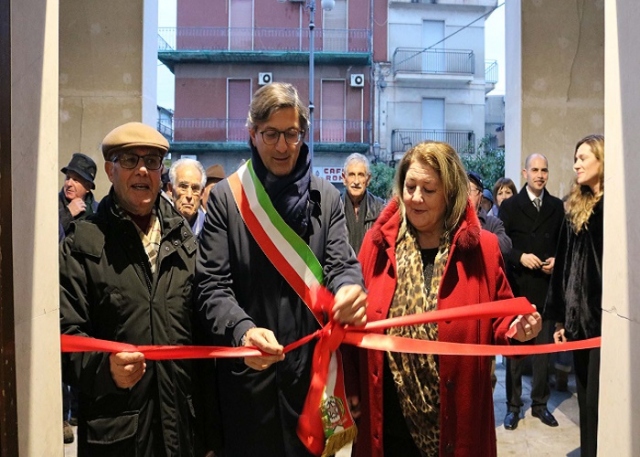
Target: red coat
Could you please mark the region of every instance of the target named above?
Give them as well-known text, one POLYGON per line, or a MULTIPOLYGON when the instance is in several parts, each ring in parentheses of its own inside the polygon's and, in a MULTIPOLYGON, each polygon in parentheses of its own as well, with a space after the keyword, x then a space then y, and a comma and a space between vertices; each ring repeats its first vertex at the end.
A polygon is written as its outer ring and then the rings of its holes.
MULTIPOLYGON (((492 391, 490 375, 491 357, 439 356, 440 382, 440 456, 488 457, 497 455, 492 391)), ((438 295, 438 310, 504 299, 513 298, 504 270, 503 262, 496 236, 481 229, 476 213, 468 205, 465 219, 455 234, 438 295)), ((387 318, 396 284, 395 240, 399 229, 400 218, 397 202, 393 200, 381 214, 375 225, 367 232, 359 255, 369 299, 367 314, 368 322, 387 318)), ((382 457, 383 418, 383 351, 361 351, 360 364, 360 394, 362 410, 356 447, 357 457, 382 457)), ((515 316, 505 318, 448 322, 439 325, 439 341, 481 344, 509 344, 505 335, 515 316)))

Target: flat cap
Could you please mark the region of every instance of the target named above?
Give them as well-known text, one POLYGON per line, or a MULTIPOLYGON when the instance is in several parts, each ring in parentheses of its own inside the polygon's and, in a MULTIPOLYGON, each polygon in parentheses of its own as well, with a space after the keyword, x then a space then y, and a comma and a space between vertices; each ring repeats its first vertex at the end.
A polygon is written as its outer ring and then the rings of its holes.
POLYGON ((211 182, 217 182, 225 178, 225 173, 222 165, 218 164, 210 165, 206 170, 206 180, 208 185, 211 182))
POLYGON ((110 160, 115 152, 125 149, 136 147, 151 147, 160 150, 164 156, 167 152, 169 148, 169 144, 165 137, 155 129, 145 124, 138 122, 131 122, 118 126, 106 135, 102 142, 102 151, 105 160, 110 160))
POLYGON ((469 180, 473 182, 478 188, 482 189, 484 188, 482 179, 479 174, 473 171, 468 171, 467 173, 469 180))

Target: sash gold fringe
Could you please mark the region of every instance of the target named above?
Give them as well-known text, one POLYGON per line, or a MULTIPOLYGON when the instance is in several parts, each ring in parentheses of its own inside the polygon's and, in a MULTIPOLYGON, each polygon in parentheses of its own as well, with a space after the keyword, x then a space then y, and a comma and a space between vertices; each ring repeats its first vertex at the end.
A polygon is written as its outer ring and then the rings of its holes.
POLYGON ((353 426, 347 429, 337 432, 327 438, 324 450, 321 457, 327 457, 331 456, 335 454, 347 444, 354 441, 357 435, 357 428, 354 424, 353 426))

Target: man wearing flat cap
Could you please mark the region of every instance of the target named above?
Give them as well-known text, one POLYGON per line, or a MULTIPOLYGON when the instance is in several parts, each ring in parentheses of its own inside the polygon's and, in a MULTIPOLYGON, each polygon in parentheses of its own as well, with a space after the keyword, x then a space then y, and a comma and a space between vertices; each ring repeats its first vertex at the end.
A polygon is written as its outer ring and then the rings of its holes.
POLYGON ((510 251, 512 247, 511 239, 507 235, 502 221, 498 218, 489 214, 482 205, 483 193, 483 184, 481 176, 473 171, 468 171, 469 185, 469 198, 472 205, 476 210, 482 228, 493 233, 497 236, 501 253, 505 257, 510 251))
POLYGON ((69 231, 71 224, 74 220, 82 219, 92 214, 97 210, 98 204, 94 197, 92 191, 95 187, 94 182, 97 168, 95 162, 87 155, 80 153, 74 153, 68 165, 62 168, 61 171, 65 176, 64 184, 59 194, 59 221, 66 235, 69 231))
MULTIPOLYGON (((61 245, 60 262, 61 333, 139 345, 192 345, 191 291, 195 262, 196 240, 185 220, 166 199, 160 197, 162 161, 170 146, 165 138, 153 128, 141 123, 132 122, 120 126, 108 133, 102 143, 106 174, 113 185, 107 196, 101 201, 96 213, 76 223, 61 245)), ((63 375, 66 382, 79 388, 78 456, 156 456, 194 456, 194 420, 192 394, 191 363, 187 360, 151 361, 141 352, 87 352, 63 354, 63 375)))

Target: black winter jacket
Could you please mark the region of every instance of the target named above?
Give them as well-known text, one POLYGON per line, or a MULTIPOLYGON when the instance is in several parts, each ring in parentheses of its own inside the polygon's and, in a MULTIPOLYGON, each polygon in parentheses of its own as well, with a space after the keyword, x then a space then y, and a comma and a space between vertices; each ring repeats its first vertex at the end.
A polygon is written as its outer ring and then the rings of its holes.
POLYGON ((59 193, 58 203, 59 209, 59 221, 65 234, 69 232, 72 221, 83 219, 95 213, 98 207, 98 202, 96 201, 92 192, 87 193, 84 199, 86 206, 86 210, 75 217, 72 215, 68 208, 69 202, 65 196, 63 188, 59 193))
MULTIPOLYGON (((147 256, 133 222, 119 217, 115 210, 113 190, 103 199, 96 214, 77 222, 61 245, 60 258, 60 292, 61 330, 63 334, 80 335, 139 345, 183 345, 192 343, 192 317, 190 305, 196 253, 196 240, 184 219, 165 199, 158 197, 156 205, 162 228, 162 237, 155 275, 151 273, 147 256)), ((63 377, 66 383, 79 387, 78 457, 135 456, 194 456, 193 413, 190 361, 182 360, 155 362, 147 360, 144 377, 131 389, 119 389, 111 378, 108 353, 91 352, 63 354, 63 377), (164 442, 149 443, 151 435, 164 436, 164 442)))

